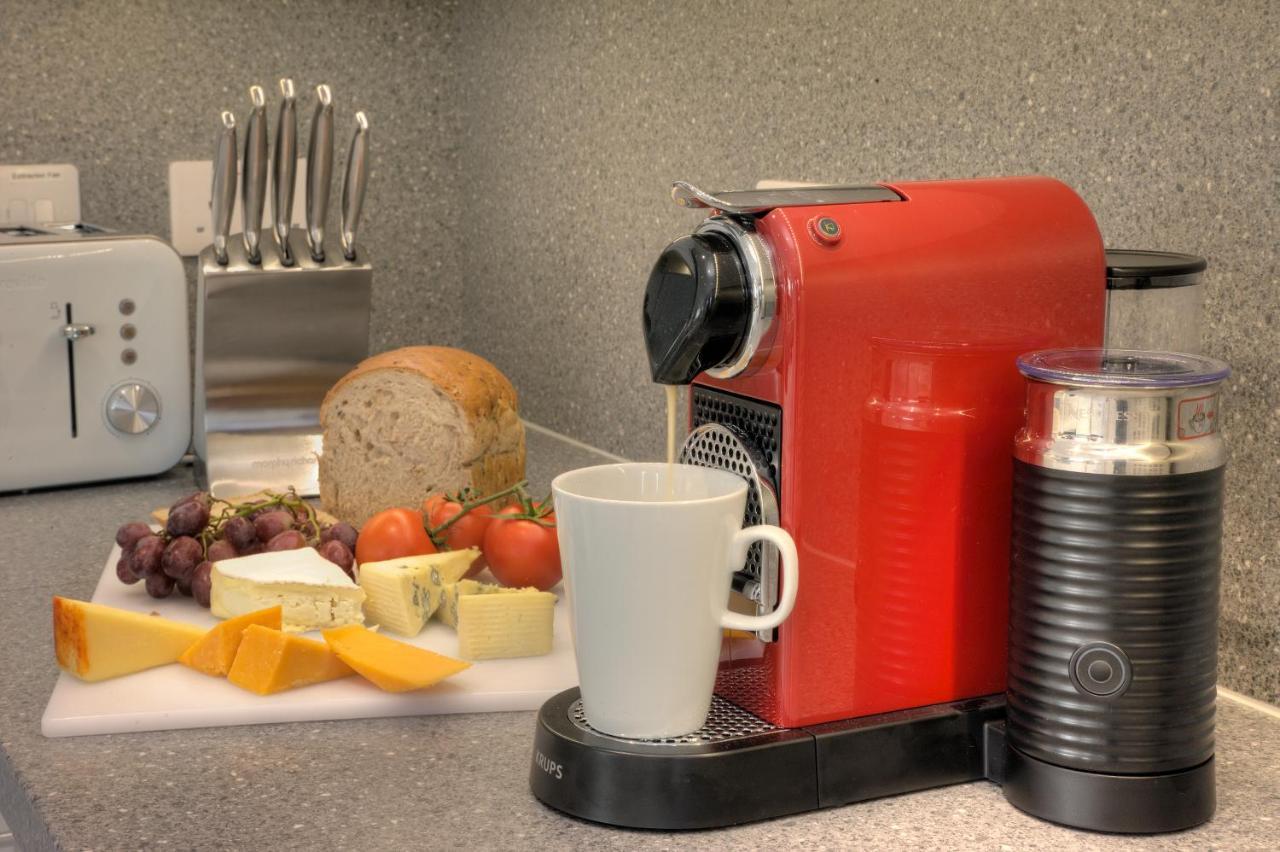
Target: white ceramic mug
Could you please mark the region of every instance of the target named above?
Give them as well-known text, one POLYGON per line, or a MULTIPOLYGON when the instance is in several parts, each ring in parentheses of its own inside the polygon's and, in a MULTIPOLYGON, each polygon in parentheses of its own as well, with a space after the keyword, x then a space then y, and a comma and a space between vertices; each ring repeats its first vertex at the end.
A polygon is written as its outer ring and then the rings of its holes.
POLYGON ((652 739, 690 734, 703 726, 711 701, 721 642, 721 627, 749 631, 772 629, 787 619, 794 605, 799 581, 796 548, 788 533, 776 526, 741 527, 747 496, 747 482, 731 472, 703 467, 657 463, 623 463, 580 469, 560 475, 552 482, 558 530, 584 713, 589 724, 600 732, 622 737, 652 739), (750 617, 727 610, 732 574, 743 565, 750 544, 763 539, 779 551, 781 568, 780 599, 773 613, 750 617), (668 469, 675 471, 672 493, 668 493, 668 469))

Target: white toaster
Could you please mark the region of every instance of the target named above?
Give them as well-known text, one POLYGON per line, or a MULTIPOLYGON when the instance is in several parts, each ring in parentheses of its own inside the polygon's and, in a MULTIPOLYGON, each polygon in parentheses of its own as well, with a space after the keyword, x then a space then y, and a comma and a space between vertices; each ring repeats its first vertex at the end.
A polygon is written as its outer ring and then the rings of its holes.
POLYGON ((162 473, 179 461, 188 447, 191 434, 191 398, 187 287, 181 259, 168 244, 155 237, 117 235, 89 225, 0 226, 0 492, 162 473))

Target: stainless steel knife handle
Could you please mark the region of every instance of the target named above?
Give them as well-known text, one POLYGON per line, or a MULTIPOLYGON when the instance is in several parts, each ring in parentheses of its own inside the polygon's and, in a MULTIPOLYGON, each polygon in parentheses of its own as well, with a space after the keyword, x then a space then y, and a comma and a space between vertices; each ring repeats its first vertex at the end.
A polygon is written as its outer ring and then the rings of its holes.
POLYGON ((272 215, 274 235, 283 266, 293 266, 294 260, 289 240, 291 225, 296 173, 297 147, 296 95, 293 79, 285 78, 279 82, 282 99, 278 115, 273 165, 273 176, 272 215))
POLYGON ((353 134, 346 166, 343 188, 341 233, 344 257, 351 262, 356 259, 356 238, 367 185, 368 166, 367 159, 369 134, 367 117, 363 111, 355 113, 356 126, 353 134))
POLYGON ((236 122, 232 112, 224 111, 220 115, 221 125, 216 140, 216 149, 213 164, 213 177, 211 197, 212 230, 215 259, 219 265, 226 265, 228 261, 227 247, 236 194, 237 161, 236 122))
POLYGON ((333 157, 333 110, 331 93, 328 86, 323 84, 316 87, 317 102, 311 123, 307 170, 307 195, 306 214, 309 247, 313 260, 321 263, 324 259, 324 231, 328 209, 333 157))
POLYGON ((260 235, 266 190, 268 145, 268 134, 264 93, 261 87, 254 85, 249 90, 252 107, 247 124, 242 175, 242 233, 246 256, 249 262, 254 265, 261 263, 260 235))

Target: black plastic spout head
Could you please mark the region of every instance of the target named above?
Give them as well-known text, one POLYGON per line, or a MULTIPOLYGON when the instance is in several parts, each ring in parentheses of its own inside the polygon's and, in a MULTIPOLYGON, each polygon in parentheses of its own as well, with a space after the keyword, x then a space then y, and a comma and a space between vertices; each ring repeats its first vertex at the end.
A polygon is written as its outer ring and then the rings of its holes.
POLYGON ((643 307, 644 334, 653 381, 663 384, 687 384, 699 373, 728 361, 741 344, 749 321, 750 301, 745 271, 737 252, 729 240, 717 234, 705 233, 683 237, 668 245, 655 264, 648 280, 643 307))

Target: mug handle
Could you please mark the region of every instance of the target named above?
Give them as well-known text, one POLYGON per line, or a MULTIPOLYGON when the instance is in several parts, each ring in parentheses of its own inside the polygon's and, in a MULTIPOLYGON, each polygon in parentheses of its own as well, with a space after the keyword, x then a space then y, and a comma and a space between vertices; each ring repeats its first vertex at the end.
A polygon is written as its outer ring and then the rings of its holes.
POLYGON ((752 632, 772 629, 780 625, 791 613, 796 600, 798 583, 798 555, 793 539, 784 529, 771 525, 757 525, 738 530, 734 535, 730 549, 732 556, 730 570, 735 570, 745 561, 748 548, 757 541, 766 541, 774 545, 779 553, 781 569, 781 595, 774 610, 766 615, 746 615, 726 610, 721 613, 720 624, 725 628, 752 632))

